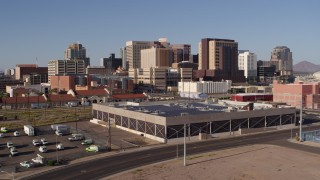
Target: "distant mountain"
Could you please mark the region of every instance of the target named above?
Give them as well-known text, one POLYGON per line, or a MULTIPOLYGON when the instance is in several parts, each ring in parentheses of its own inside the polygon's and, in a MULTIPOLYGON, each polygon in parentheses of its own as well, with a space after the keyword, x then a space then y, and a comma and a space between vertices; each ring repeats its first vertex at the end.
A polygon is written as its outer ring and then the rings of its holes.
POLYGON ((320 65, 317 65, 307 61, 303 61, 298 63, 294 65, 293 66, 293 71, 296 72, 304 72, 313 73, 319 71, 320 71, 320 65))

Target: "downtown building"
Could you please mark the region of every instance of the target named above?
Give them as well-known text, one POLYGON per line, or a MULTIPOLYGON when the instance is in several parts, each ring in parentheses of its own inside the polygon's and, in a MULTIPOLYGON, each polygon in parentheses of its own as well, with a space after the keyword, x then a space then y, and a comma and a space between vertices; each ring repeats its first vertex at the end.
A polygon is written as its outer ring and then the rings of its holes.
POLYGON ((288 47, 284 46, 278 46, 274 48, 273 49, 271 53, 271 57, 269 61, 258 61, 257 66, 258 64, 257 70, 258 68, 258 79, 262 82, 269 84, 272 84, 273 79, 281 80, 279 81, 286 83, 290 82, 289 83, 294 81, 293 72, 293 64, 292 53, 288 47))
POLYGON ((244 71, 244 75, 247 80, 247 82, 255 82, 257 78, 257 55, 253 53, 248 51, 249 50, 239 50, 238 61, 238 66, 239 70, 243 70, 244 71))
POLYGON ((213 81, 230 80, 235 83, 240 82, 245 82, 244 70, 238 70, 238 43, 233 40, 225 39, 214 39, 206 38, 201 40, 199 44, 198 70, 195 76, 196 79, 202 79, 206 81, 213 81))
POLYGON ((292 53, 288 47, 284 46, 278 46, 274 48, 273 49, 271 53, 271 60, 269 61, 274 62, 274 63, 276 67, 276 70, 280 76, 291 76, 292 74, 293 68, 293 64, 292 53))
POLYGON ((68 46, 64 53, 64 59, 67 60, 82 60, 85 62, 85 66, 86 68, 89 64, 90 66, 90 58, 88 57, 86 57, 86 49, 82 44, 78 43, 73 43, 68 46))
POLYGON ((128 69, 133 68, 140 68, 141 66, 141 50, 151 48, 152 45, 154 45, 154 42, 146 41, 128 41, 127 43, 126 41, 125 52, 125 58, 127 62, 128 66, 128 69))
POLYGON ((22 81, 32 85, 44 83, 48 83, 48 68, 46 67, 38 67, 38 65, 36 64, 17 64, 15 68, 15 79, 18 80, 24 80, 22 81))
POLYGON ((85 64, 84 60, 50 60, 48 64, 48 70, 49 82, 51 85, 51 89, 56 89, 60 90, 67 91, 70 89, 75 89, 75 85, 79 84, 80 85, 86 85, 87 83, 84 77, 86 72, 85 64))
POLYGON ((123 67, 122 66, 122 58, 116 58, 114 52, 113 54, 112 52, 108 58, 101 58, 101 66, 103 66, 106 70, 107 74, 111 74, 115 72, 117 68, 123 67))
POLYGON ((192 78, 192 68, 171 68, 174 61, 180 62, 184 62, 184 60, 190 60, 191 55, 190 54, 191 49, 190 45, 170 45, 166 38, 161 38, 157 41, 150 42, 144 41, 135 42, 131 41, 126 43, 126 59, 129 65, 129 77, 133 79, 134 84, 135 84, 139 91, 157 91, 161 92, 168 91, 177 91, 178 82, 182 79, 188 79, 189 82, 192 78), (182 49, 181 51, 178 49, 182 49))
POLYGON ((126 42, 126 46, 123 48, 121 48, 121 57, 122 55, 124 69, 135 68, 141 68, 141 50, 148 49, 153 48, 151 47, 158 48, 164 48, 168 49, 170 54, 169 60, 170 66, 169 64, 170 67, 172 63, 178 63, 184 61, 192 61, 191 49, 191 45, 187 44, 175 44, 171 45, 168 41, 167 38, 161 38, 157 41, 130 41, 126 42))
POLYGON ((174 44, 170 46, 170 47, 172 51, 172 63, 179 63, 184 61, 193 62, 192 58, 191 49, 191 45, 189 44, 174 44))

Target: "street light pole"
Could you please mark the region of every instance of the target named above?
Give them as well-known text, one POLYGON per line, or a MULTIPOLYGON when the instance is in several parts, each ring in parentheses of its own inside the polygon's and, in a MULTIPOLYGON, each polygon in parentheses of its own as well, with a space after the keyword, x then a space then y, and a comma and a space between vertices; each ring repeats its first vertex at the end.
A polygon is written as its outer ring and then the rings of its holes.
POLYGON ((15 179, 13 171, 12 173, 10 173, 6 171, 1 170, 0 172, 3 173, 9 174, 11 176, 12 180, 14 180, 15 179))

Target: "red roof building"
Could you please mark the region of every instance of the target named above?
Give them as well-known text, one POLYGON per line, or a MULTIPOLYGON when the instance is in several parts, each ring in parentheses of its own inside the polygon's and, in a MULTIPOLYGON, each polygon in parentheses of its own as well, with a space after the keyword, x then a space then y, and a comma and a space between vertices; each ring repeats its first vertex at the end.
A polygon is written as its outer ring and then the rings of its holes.
POLYGON ((123 101, 134 101, 134 102, 138 101, 140 102, 147 99, 147 97, 143 94, 114 94, 116 95, 112 95, 112 98, 108 100, 110 101, 114 101, 118 102, 123 101))
POLYGON ((232 100, 235 101, 247 102, 264 101, 273 101, 273 95, 271 94, 252 93, 243 93, 245 94, 240 94, 232 95, 232 100))

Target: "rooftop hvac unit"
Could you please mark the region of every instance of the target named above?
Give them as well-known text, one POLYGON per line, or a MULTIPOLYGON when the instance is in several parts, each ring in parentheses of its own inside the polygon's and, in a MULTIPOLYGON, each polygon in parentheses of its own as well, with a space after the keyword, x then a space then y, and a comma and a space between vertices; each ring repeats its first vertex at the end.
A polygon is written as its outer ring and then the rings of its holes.
POLYGON ((181 113, 180 116, 185 116, 189 115, 189 113, 181 113))

